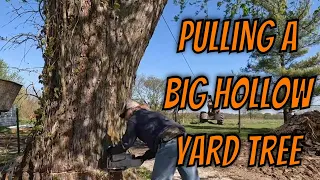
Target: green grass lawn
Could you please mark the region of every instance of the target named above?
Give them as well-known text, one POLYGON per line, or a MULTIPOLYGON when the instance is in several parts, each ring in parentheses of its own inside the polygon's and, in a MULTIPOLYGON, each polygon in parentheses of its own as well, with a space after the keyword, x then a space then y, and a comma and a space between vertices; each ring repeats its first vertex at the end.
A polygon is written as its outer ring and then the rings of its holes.
POLYGON ((36 121, 33 120, 27 119, 20 119, 19 122, 20 125, 31 124, 32 124, 36 121))
MULTIPOLYGON (((205 123, 197 124, 190 122, 192 123, 185 123, 183 124, 189 134, 199 134, 203 133, 210 134, 238 134, 238 120, 234 119, 225 119, 223 125, 218 125, 217 126, 216 121, 210 121, 214 123, 215 124, 209 123, 205 123)), ((240 135, 241 139, 247 139, 248 134, 262 134, 267 133, 283 124, 283 120, 258 120, 260 119, 253 120, 245 119, 241 119, 241 131, 240 135)))
POLYGON ((144 167, 140 167, 138 168, 137 169, 137 173, 139 177, 145 180, 151 180, 151 174, 153 173, 144 167))

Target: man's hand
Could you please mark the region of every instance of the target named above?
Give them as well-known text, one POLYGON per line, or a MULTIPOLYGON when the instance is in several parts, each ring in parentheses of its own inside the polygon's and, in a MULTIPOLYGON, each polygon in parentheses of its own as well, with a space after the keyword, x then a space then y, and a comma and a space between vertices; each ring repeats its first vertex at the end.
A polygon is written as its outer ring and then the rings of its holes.
POLYGON ((112 155, 111 151, 113 147, 114 146, 109 146, 106 150, 106 154, 111 155, 112 155))
POLYGON ((144 163, 144 161, 149 160, 154 158, 156 153, 152 151, 150 149, 143 154, 145 155, 135 157, 135 159, 141 159, 144 163))
POLYGON ((145 160, 144 160, 142 156, 139 156, 135 157, 134 155, 133 159, 140 160, 141 162, 141 164, 143 164, 145 160))

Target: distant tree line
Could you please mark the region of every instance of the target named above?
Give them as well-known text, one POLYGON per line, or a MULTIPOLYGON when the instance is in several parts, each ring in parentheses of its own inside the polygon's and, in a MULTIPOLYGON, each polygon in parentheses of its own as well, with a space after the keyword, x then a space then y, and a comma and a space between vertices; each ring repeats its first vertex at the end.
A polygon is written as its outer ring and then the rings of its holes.
MULTIPOLYGON (((133 99, 137 100, 139 103, 148 104, 152 110, 159 111, 169 116, 169 117, 173 117, 173 110, 169 111, 162 111, 162 108, 166 82, 162 79, 157 77, 152 76, 138 75, 133 89, 133 99)), ((283 115, 279 114, 263 113, 256 110, 252 111, 248 111, 243 109, 241 111, 241 118, 250 119, 254 120, 255 119, 283 119, 283 115)), ((198 118, 200 112, 180 111, 176 114, 179 120, 189 120, 198 118)), ((238 119, 238 114, 224 113, 225 119, 238 119)))

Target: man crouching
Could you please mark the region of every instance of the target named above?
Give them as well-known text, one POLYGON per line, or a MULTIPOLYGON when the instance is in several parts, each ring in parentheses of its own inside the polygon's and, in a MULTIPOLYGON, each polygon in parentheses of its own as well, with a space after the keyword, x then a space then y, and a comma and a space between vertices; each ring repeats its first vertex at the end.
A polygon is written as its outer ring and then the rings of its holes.
POLYGON ((142 156, 136 157, 143 161, 155 158, 155 161, 152 174, 152 180, 167 180, 172 179, 176 169, 177 168, 183 180, 199 180, 198 171, 196 166, 189 167, 185 166, 176 166, 177 162, 178 154, 177 137, 186 133, 183 126, 169 119, 160 113, 151 111, 147 108, 140 106, 140 104, 132 100, 127 100, 123 109, 123 112, 120 117, 127 120, 127 129, 121 141, 118 145, 106 149, 108 154, 119 154, 124 152, 134 145, 136 138, 138 138, 148 146, 149 150, 142 156))

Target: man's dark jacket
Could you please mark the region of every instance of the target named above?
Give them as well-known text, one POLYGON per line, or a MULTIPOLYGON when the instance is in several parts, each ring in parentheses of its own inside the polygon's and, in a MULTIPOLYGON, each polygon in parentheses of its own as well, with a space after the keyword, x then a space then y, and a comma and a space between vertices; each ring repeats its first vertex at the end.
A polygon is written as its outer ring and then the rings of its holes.
POLYGON ((183 132, 185 132, 185 128, 181 125, 172 120, 169 119, 165 116, 160 113, 146 110, 145 109, 141 109, 134 112, 133 116, 128 120, 127 124, 127 128, 125 133, 122 139, 121 143, 109 149, 108 152, 112 154, 119 154, 124 152, 131 147, 132 147, 137 137, 138 138, 145 143, 149 147, 149 152, 156 153, 157 149, 157 145, 159 144, 162 133, 166 130, 171 127, 175 127, 179 128, 183 132))

